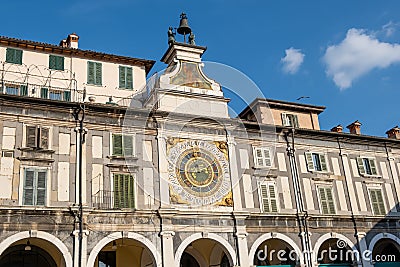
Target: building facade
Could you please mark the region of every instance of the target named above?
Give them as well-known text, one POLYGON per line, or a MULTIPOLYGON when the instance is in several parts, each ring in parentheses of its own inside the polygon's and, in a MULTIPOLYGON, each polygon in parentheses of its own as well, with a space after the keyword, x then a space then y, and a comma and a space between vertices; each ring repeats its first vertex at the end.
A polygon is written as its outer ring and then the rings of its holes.
POLYGON ((340 124, 329 131, 320 130, 318 116, 325 107, 267 99, 256 99, 236 117, 230 117, 221 84, 203 74, 201 57, 206 47, 172 41, 162 59, 167 66, 166 72, 156 76, 146 88, 146 75, 153 65, 153 61, 104 54, 77 49, 78 36, 73 34, 56 46, 4 37, 0 38, 0 60, 2 64, 2 93, 0 97, 0 146, 2 150, 0 165, 0 266, 114 267, 145 266, 307 266, 398 266, 400 262, 399 210, 400 190, 400 131, 396 126, 387 132, 388 138, 362 135, 358 120, 349 126, 350 133, 344 133, 340 124), (80 139, 75 110, 85 108, 84 140, 80 139), (83 207, 82 251, 79 251, 79 200, 81 196, 83 207), (82 170, 82 186, 78 183, 79 170, 82 170), (329 257, 329 250, 335 249, 336 257, 329 257), (364 251, 370 251, 372 255, 363 257, 364 251), (391 259, 378 260, 381 255, 391 259))

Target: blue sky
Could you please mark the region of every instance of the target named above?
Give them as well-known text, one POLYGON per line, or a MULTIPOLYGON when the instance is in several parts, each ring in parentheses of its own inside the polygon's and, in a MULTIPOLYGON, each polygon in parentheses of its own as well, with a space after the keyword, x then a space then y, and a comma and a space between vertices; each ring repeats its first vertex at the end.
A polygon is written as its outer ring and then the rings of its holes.
POLYGON ((320 115, 321 128, 328 129, 340 123, 345 126, 356 120, 361 121, 363 134, 383 136, 388 129, 400 123, 398 108, 400 91, 400 2, 395 0, 379 1, 345 1, 341 0, 329 1, 256 1, 252 0, 242 1, 209 0, 195 1, 131 1, 117 0, 111 1, 99 0, 49 1, 3 1, 2 6, 2 20, 0 35, 56 44, 70 33, 75 31, 80 37, 80 48, 135 57, 157 60, 154 71, 165 68, 159 60, 167 48, 167 34, 168 26, 178 27, 180 12, 185 11, 188 15, 190 25, 196 35, 196 43, 209 47, 202 59, 227 64, 245 73, 257 84, 267 98, 294 101, 301 96, 310 96, 300 102, 327 106, 326 111, 320 115))

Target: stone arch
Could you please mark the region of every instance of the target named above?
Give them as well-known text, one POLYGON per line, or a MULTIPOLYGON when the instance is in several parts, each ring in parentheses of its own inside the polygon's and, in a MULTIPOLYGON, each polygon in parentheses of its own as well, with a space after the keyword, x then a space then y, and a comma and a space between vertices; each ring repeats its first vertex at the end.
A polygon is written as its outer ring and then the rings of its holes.
POLYGON ((204 236, 200 233, 195 233, 197 234, 193 234, 182 241, 175 254, 175 262, 174 266, 179 266, 182 255, 186 248, 193 242, 200 239, 209 239, 215 241, 221 245, 224 249, 224 251, 228 257, 229 261, 232 266, 237 265, 236 261, 236 255, 235 251, 231 245, 225 239, 218 235, 213 233, 209 233, 206 237, 204 236))
POLYGON ((330 239, 339 239, 345 241, 348 246, 354 251, 358 251, 356 247, 352 241, 344 235, 336 233, 327 233, 318 238, 317 242, 315 243, 312 255, 312 259, 313 263, 316 263, 318 258, 318 253, 321 246, 324 242, 330 239))
POLYGON ((371 251, 372 252, 377 242, 382 239, 390 239, 394 241, 400 246, 400 238, 392 234, 386 233, 380 233, 376 235, 375 235, 370 242, 369 246, 368 247, 369 251, 371 251))
POLYGON ((279 239, 285 242, 291 246, 295 251, 299 258, 300 262, 304 262, 303 259, 303 254, 302 254, 300 249, 294 241, 289 237, 283 234, 279 233, 266 233, 257 238, 253 244, 249 252, 249 264, 253 266, 253 259, 258 247, 264 242, 270 239, 279 239))
POLYGON ((141 235, 137 233, 130 232, 129 231, 128 236, 123 236, 121 232, 115 232, 117 233, 112 233, 100 240, 91 251, 89 257, 87 261, 87 266, 89 267, 93 267, 97 256, 104 246, 108 244, 111 240, 112 241, 123 238, 136 240, 137 241, 144 245, 149 251, 152 257, 155 262, 157 267, 161 267, 162 265, 161 256, 158 251, 157 249, 151 241, 142 235, 141 235))
POLYGON ((59 250, 62 255, 66 265, 66 267, 72 267, 72 257, 68 249, 62 241, 53 235, 46 232, 40 231, 36 231, 34 235, 31 231, 25 231, 10 236, 8 237, 0 243, 0 255, 9 247, 14 243, 23 239, 36 238, 45 240, 51 243, 59 250))

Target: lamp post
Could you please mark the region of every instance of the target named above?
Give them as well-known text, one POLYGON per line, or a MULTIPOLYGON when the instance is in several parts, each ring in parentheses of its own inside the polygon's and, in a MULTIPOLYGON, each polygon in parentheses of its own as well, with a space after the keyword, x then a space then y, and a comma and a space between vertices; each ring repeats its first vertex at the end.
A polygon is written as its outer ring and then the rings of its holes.
POLYGON ((74 111, 74 117, 76 121, 79 125, 77 129, 79 136, 79 141, 77 144, 77 151, 78 149, 77 158, 78 165, 77 166, 78 170, 77 174, 78 186, 79 189, 78 194, 79 198, 78 207, 78 214, 77 214, 79 226, 78 241, 78 267, 82 267, 82 254, 83 224, 83 218, 82 195, 82 183, 83 185, 82 176, 82 148, 85 141, 85 131, 83 126, 85 115, 85 108, 84 101, 86 94, 85 89, 83 95, 82 103, 79 103, 77 107, 74 111))

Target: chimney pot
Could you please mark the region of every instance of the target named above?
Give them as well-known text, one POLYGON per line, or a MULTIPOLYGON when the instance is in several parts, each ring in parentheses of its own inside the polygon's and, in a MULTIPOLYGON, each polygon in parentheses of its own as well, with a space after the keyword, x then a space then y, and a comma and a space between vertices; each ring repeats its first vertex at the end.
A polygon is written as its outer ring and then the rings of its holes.
POLYGON ((69 48, 73 48, 77 49, 78 47, 78 43, 79 37, 76 33, 73 33, 69 34, 66 41, 67 43, 67 47, 69 48))
POLYGON ((346 128, 348 128, 351 134, 355 134, 360 135, 361 133, 361 127, 359 126, 363 125, 357 120, 356 121, 347 126, 346 128))
POLYGON ((339 125, 336 126, 331 129, 332 132, 342 133, 343 131, 343 126, 339 124, 339 125))
POLYGON ((399 139, 400 139, 400 128, 397 126, 396 126, 392 128, 386 132, 386 133, 388 137, 388 138, 399 139))

